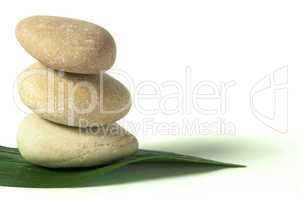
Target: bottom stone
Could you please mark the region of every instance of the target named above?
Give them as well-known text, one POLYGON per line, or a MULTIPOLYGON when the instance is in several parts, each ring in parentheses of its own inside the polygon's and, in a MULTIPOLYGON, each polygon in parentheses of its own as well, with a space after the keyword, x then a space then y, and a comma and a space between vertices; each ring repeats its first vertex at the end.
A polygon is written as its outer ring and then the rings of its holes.
POLYGON ((55 168, 80 167, 88 167, 106 164, 133 154, 138 151, 138 143, 136 138, 116 123, 92 128, 81 128, 69 127, 53 123, 40 118, 36 114, 32 114, 24 119, 19 128, 17 138, 17 142, 20 153, 26 160, 34 164, 46 167, 55 168))

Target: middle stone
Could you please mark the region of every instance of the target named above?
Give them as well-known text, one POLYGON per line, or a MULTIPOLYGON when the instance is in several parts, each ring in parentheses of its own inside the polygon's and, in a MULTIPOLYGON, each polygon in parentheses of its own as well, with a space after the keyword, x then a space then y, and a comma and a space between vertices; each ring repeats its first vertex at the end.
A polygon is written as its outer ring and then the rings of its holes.
POLYGON ((80 127, 96 126, 100 124, 110 124, 124 117, 128 112, 131 106, 131 99, 129 91, 117 80, 105 73, 97 75, 89 75, 65 73, 60 71, 56 71, 46 67, 40 63, 36 63, 32 65, 21 74, 18 79, 18 91, 23 102, 36 113, 43 118, 64 125, 80 127))

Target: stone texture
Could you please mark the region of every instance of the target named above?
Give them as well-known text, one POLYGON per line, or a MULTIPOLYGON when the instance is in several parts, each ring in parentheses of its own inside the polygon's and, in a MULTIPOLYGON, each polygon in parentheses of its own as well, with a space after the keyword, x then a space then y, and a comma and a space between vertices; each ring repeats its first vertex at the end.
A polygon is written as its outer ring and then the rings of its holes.
POLYGON ((138 143, 135 137, 129 133, 117 124, 116 123, 95 129, 94 131, 90 130, 64 126, 53 123, 43 119, 34 114, 32 114, 24 119, 19 128, 17 138, 17 142, 20 153, 26 160, 34 164, 46 167, 54 168, 77 167, 87 167, 100 165, 109 163, 133 154, 138 150, 138 143))
POLYGON ((65 73, 50 69, 39 63, 35 63, 24 71, 18 78, 18 91, 23 102, 36 113, 43 118, 60 124, 79 127, 92 126, 96 124, 108 124, 113 123, 126 115, 131 107, 131 98, 128 90, 118 81, 105 73, 102 75, 89 75, 65 73))
POLYGON ((115 43, 111 35, 103 28, 91 23, 79 20, 68 18, 49 16, 34 16, 22 20, 16 27, 16 35, 17 39, 26 51, 42 63, 50 68, 62 70, 69 72, 84 74, 97 74, 101 70, 107 70, 113 65, 116 55, 116 48, 115 43))

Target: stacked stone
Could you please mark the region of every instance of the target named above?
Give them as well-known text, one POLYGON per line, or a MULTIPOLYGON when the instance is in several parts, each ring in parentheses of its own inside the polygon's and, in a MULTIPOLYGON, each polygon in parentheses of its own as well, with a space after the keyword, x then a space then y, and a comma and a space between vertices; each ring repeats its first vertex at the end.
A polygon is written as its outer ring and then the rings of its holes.
POLYGON ((22 156, 28 161, 38 165, 55 168, 64 167, 87 167, 106 164, 133 154, 138 150, 138 143, 136 138, 121 127, 115 122, 127 114, 131 106, 131 97, 125 86, 105 72, 113 65, 116 55, 116 48, 115 43, 110 33, 100 26, 84 21, 68 18, 49 16, 34 16, 23 20, 16 26, 16 36, 22 47, 38 61, 25 70, 18 78, 18 90, 22 101, 36 114, 30 114, 21 124, 18 132, 17 143, 22 156))

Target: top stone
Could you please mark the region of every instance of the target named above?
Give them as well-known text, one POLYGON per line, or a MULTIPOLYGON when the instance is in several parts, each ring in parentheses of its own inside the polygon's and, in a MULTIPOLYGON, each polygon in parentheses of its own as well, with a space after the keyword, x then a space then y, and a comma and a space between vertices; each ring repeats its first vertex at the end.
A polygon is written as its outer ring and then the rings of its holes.
POLYGON ((101 71, 108 70, 114 63, 116 55, 116 48, 114 40, 108 31, 97 25, 87 22, 75 19, 51 16, 34 16, 21 20, 16 27, 16 37, 25 50, 35 58, 45 65, 53 69, 62 70, 68 72, 83 74, 96 74, 101 71))

